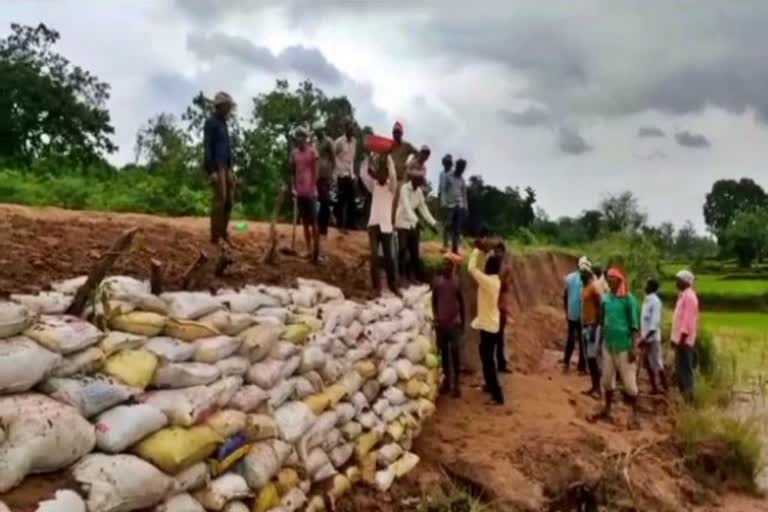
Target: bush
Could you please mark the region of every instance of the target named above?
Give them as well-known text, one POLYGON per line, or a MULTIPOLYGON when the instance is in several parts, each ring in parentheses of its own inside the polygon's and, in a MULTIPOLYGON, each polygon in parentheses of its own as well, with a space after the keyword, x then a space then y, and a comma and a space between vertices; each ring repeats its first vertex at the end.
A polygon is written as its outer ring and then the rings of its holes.
POLYGON ((593 262, 607 269, 613 266, 619 267, 626 273, 631 284, 632 291, 637 294, 642 290, 646 279, 660 275, 661 267, 661 256, 657 247, 649 238, 639 235, 614 234, 607 238, 600 240, 585 248, 584 253, 588 255, 593 262))

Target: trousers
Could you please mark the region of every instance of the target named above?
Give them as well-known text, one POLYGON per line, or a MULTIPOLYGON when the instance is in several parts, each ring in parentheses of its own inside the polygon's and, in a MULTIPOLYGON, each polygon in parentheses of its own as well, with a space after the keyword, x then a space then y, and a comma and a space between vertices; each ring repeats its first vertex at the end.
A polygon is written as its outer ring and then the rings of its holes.
POLYGON ((507 370, 507 360, 505 354, 505 329, 507 321, 507 314, 504 309, 500 309, 500 330, 498 334, 496 349, 496 363, 498 370, 503 372, 507 370))
POLYGON ((336 211, 337 227, 340 229, 355 229, 355 214, 356 212, 354 179, 349 176, 340 176, 337 181, 337 213, 336 211))
POLYGON ((459 388, 460 362, 460 349, 462 332, 459 327, 449 328, 440 328, 438 327, 436 331, 437 340, 441 355, 444 375, 451 390, 455 390, 459 388))
POLYGON ((485 384, 494 401, 498 403, 504 403, 504 399, 503 392, 498 379, 497 370, 495 360, 495 353, 498 341, 499 333, 493 333, 481 330, 480 333, 480 344, 479 348, 482 365, 485 384))
POLYGON ((213 244, 217 244, 221 240, 228 240, 228 227, 232 211, 234 195, 234 175, 230 169, 216 171, 209 176, 212 194, 210 218, 210 239, 213 244))
POLYGON ((317 183, 319 207, 318 218, 318 230, 321 235, 327 235, 331 214, 331 179, 327 177, 320 177, 317 183))
POLYGON ((692 346, 681 344, 675 344, 675 360, 678 388, 685 399, 689 401, 692 400, 693 396, 695 382, 694 369, 694 350, 692 346))
POLYGON ((568 329, 567 338, 564 356, 564 364, 566 368, 570 366, 571 357, 578 342, 579 359, 578 360, 578 371, 586 371, 586 365, 584 345, 581 330, 582 330, 580 321, 576 321, 568 320, 568 329))
POLYGON ((379 261, 378 250, 381 245, 385 270, 388 286, 394 293, 397 289, 394 266, 394 260, 392 252, 392 233, 382 233, 380 226, 370 226, 368 229, 369 238, 370 262, 370 272, 373 289, 380 289, 379 268, 379 261))
POLYGON ((413 281, 423 281, 423 275, 420 257, 420 230, 416 228, 411 229, 397 229, 398 239, 398 251, 399 273, 402 278, 413 281))

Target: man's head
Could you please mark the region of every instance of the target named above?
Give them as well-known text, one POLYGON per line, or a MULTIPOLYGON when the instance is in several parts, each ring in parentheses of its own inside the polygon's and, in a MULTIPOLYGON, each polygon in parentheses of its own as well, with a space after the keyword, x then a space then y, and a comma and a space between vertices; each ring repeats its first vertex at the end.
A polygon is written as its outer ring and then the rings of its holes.
POLYGON ((402 124, 398 121, 393 125, 392 134, 393 139, 399 144, 402 143, 403 135, 403 128, 402 124))
POLYGON ((308 132, 304 127, 300 127, 295 130, 295 139, 297 147, 303 150, 306 146, 308 138, 308 132))
POLYGON ((227 92, 220 91, 214 96, 213 103, 214 109, 216 113, 225 117, 229 115, 232 111, 235 105, 235 104, 231 96, 227 92))
POLYGON ((500 273, 502 261, 501 257, 495 254, 493 254, 487 258, 485 268, 485 274, 490 275, 497 275, 500 273))
POLYGON ((411 183, 414 189, 423 186, 425 183, 425 172, 418 170, 411 170, 408 175, 410 183, 411 183))
POLYGON ((389 173, 387 165, 386 166, 388 155, 374 155, 375 162, 375 176, 378 183, 383 186, 387 183, 389 177, 389 173))
POLYGON ((626 278, 623 272, 617 268, 613 267, 607 273, 607 279, 610 290, 616 297, 624 297, 628 294, 626 278))
POLYGON ((587 283, 593 278, 592 265, 588 258, 584 256, 579 259, 578 264, 578 270, 584 283, 587 283))
POLYGON ((422 145, 416 157, 418 161, 421 165, 425 164, 426 162, 429 158, 431 154, 431 149, 426 145, 422 145))
POLYGON ((450 252, 446 252, 443 257, 443 264, 441 268, 442 274, 446 277, 452 277, 455 273, 456 269, 461 265, 461 256, 455 253, 450 252))
POLYGON ((449 172, 452 170, 453 166, 453 159, 451 154, 447 154, 443 157, 442 162, 442 163, 444 170, 444 172, 449 172))
POLYGON ((680 270, 676 275, 676 281, 677 289, 681 291, 685 290, 689 288, 693 285, 695 277, 693 273, 688 270, 680 270))
POLYGON ((461 177, 466 169, 467 163, 465 159, 459 159, 456 161, 455 168, 455 173, 454 171, 455 176, 460 177, 461 177))
POLYGON ((347 138, 351 138, 354 134, 354 123, 352 119, 346 119, 344 125, 344 133, 347 138))
POLYGON ((651 278, 646 281, 645 289, 645 293, 648 294, 652 294, 656 293, 659 289, 659 285, 658 281, 652 278, 651 278))
POLYGON ((593 273, 595 276, 595 277, 599 279, 600 278, 603 276, 603 271, 602 267, 597 265, 593 265, 593 273))
POLYGON ((494 255, 499 257, 502 258, 505 256, 506 252, 506 246, 504 242, 503 241, 499 241, 494 247, 493 252, 494 250, 494 255))

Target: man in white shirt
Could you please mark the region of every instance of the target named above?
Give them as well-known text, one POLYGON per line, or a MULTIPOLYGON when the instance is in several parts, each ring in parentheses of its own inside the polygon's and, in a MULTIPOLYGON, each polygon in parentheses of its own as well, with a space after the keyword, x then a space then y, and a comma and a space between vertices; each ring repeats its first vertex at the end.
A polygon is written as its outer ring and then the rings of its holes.
POLYGON ((661 345, 661 327, 663 305, 657 293, 660 284, 654 279, 648 279, 645 289, 646 295, 643 303, 641 317, 641 335, 645 347, 644 354, 644 364, 648 372, 653 394, 659 394, 657 382, 660 382, 665 392, 667 388, 667 382, 664 370, 663 353, 661 345))
POLYGON ((338 228, 344 233, 348 229, 354 228, 355 203, 355 177, 354 166, 357 143, 354 133, 354 123, 348 119, 345 123, 345 133, 334 142, 335 162, 334 178, 336 182, 337 192, 337 199, 336 216, 338 228))
POLYGON ((372 195, 368 228, 370 252, 370 270, 373 289, 378 293, 381 289, 379 269, 378 250, 381 245, 388 287, 396 295, 401 295, 396 283, 394 259, 392 248, 393 221, 393 210, 397 186, 397 181, 394 163, 391 156, 373 154, 365 157, 361 165, 360 177, 366 187, 372 195))
POLYGON ((426 170, 425 164, 430 155, 430 149, 426 146, 422 146, 417 156, 407 163, 408 181, 401 185, 396 214, 396 226, 398 235, 399 259, 400 272, 404 279, 416 282, 423 281, 419 248, 420 244, 419 214, 433 231, 437 232, 437 223, 427 206, 422 189, 425 182, 426 170))

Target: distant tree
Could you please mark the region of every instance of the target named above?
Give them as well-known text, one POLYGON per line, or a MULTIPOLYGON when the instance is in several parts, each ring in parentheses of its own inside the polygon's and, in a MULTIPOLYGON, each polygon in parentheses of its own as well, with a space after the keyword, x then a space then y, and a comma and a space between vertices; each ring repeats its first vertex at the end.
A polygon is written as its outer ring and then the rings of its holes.
POLYGON ((146 162, 149 171, 157 171, 170 172, 178 176, 182 175, 189 176, 197 172, 199 168, 189 132, 180 127, 175 117, 171 114, 159 114, 148 121, 138 132, 135 147, 135 163, 146 162))
POLYGON ((723 236, 729 249, 737 258, 741 267, 749 267, 754 261, 763 257, 768 249, 768 213, 768 209, 751 209, 737 212, 732 222, 725 230, 723 236))
POLYGON ((707 194, 703 210, 705 221, 710 231, 720 240, 739 212, 763 208, 768 205, 768 198, 762 187, 749 178, 743 178, 738 181, 729 179, 721 180, 714 183, 711 191, 707 194))
POLYGON ((478 234, 484 230, 489 230, 499 235, 510 236, 520 229, 532 226, 536 218, 535 211, 536 192, 528 186, 525 191, 525 196, 521 195, 519 188, 507 187, 503 190, 491 185, 486 184, 480 176, 474 175, 468 179, 467 195, 470 207, 469 209, 468 230, 471 234, 478 234))
POLYGON ((21 165, 31 165, 35 159, 47 157, 64 157, 74 162, 89 163, 100 160, 100 155, 113 152, 117 149, 110 139, 114 131, 110 123, 110 116, 105 104, 109 96, 109 86, 81 67, 74 65, 52 49, 60 37, 59 33, 43 24, 34 27, 12 24, 10 35, 0 41, 0 160, 21 165))
POLYGON ((602 215, 603 227, 610 233, 637 233, 646 223, 647 219, 647 215, 643 212, 640 209, 637 197, 631 191, 626 191, 621 194, 607 197, 600 203, 600 211, 602 215))
POLYGON ((582 227, 589 241, 595 240, 599 235, 602 228, 603 220, 603 215, 601 211, 595 210, 585 210, 579 218, 579 223, 582 227))

